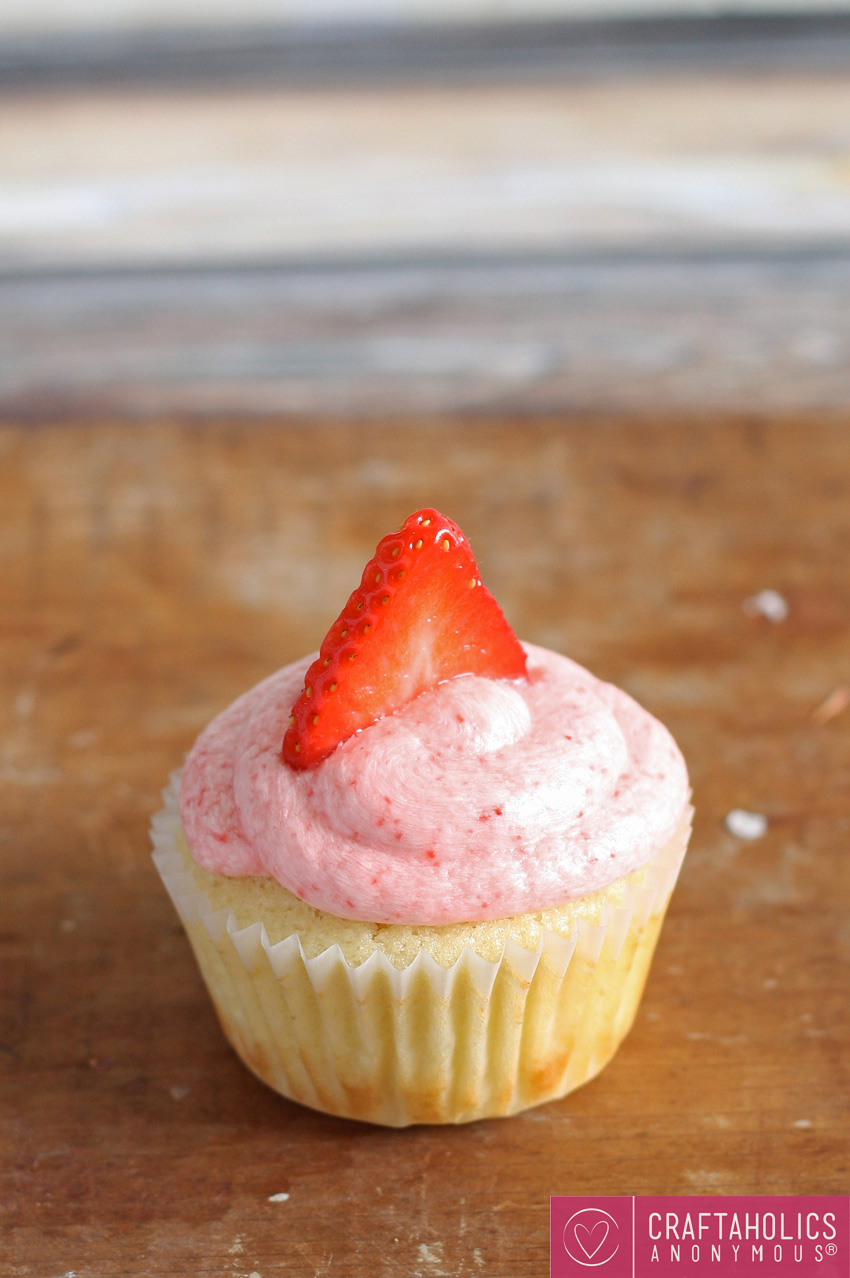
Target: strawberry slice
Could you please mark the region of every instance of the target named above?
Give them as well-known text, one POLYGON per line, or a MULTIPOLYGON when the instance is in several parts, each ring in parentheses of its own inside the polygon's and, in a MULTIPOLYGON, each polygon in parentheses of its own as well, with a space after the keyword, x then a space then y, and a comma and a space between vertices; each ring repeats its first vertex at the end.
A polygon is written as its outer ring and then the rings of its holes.
POLYGON ((473 553, 458 526, 434 509, 423 509, 410 516, 399 531, 383 538, 365 569, 361 581, 322 644, 319 657, 308 669, 304 688, 293 707, 282 749, 283 761, 302 770, 325 758, 348 737, 404 706, 427 688, 459 675, 472 674, 501 679, 517 679, 526 676, 526 655, 491 594, 482 586, 473 553))

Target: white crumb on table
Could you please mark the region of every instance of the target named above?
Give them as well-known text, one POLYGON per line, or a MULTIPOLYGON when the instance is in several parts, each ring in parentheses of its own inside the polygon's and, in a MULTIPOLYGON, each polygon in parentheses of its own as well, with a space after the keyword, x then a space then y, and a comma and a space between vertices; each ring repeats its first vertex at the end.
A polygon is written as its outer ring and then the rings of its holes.
POLYGON ((811 1121, 807 1119, 799 1119, 794 1121, 794 1127, 800 1129, 808 1129, 812 1127, 811 1121))
POLYGON ((290 1195, 286 1192, 280 1192, 269 1196, 268 1201, 274 1203, 289 1201, 290 1195))
POLYGON ((784 621, 788 615, 788 605, 786 600, 778 591, 771 589, 763 589, 756 594, 745 599, 742 605, 743 611, 750 616, 763 616, 775 624, 784 621))
POLYGON ((767 818, 763 814, 740 809, 732 809, 725 818, 725 825, 728 831, 736 837, 745 840, 753 840, 761 837, 766 833, 768 826, 767 818))

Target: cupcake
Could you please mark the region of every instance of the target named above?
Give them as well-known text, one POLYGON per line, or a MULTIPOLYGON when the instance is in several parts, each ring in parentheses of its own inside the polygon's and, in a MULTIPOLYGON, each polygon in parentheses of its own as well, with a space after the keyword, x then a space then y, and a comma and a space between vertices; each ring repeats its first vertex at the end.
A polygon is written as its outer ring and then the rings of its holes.
POLYGON ((634 1019, 665 910, 687 845, 691 815, 686 767, 669 732, 628 696, 561 655, 518 641, 479 574, 467 541, 454 523, 431 509, 417 512, 383 541, 318 653, 287 666, 232 703, 200 736, 153 822, 154 859, 182 919, 226 1035, 245 1064, 280 1094, 327 1113, 389 1125, 458 1122, 509 1114, 562 1096, 596 1075, 613 1055, 634 1019))

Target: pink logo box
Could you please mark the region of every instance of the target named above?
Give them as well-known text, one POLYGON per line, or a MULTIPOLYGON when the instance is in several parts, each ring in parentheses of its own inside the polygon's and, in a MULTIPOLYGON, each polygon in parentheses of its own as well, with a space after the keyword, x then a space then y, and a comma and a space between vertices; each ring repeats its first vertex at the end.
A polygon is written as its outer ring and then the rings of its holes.
POLYGON ((703 1278, 807 1278, 850 1278, 850 1198, 833 1196, 781 1196, 595 1197, 557 1196, 550 1199, 550 1278, 703 1278))

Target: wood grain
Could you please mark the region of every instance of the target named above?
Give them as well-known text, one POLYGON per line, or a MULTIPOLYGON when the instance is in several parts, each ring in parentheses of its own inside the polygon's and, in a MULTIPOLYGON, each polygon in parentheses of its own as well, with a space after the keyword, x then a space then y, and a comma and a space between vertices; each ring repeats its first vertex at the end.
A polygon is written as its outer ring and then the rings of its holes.
MULTIPOLYGON (((850 265, 850 78, 844 68, 812 69, 789 34, 789 65, 747 69, 664 62, 642 73, 520 77, 317 84, 265 83, 79 85, 3 94, 0 103, 0 413, 17 417, 245 414, 380 416, 487 412, 774 411, 844 408, 850 394, 850 317, 846 303, 850 265)), ((636 46, 651 34, 638 25, 630 35, 636 46)))
POLYGON ((593 257, 467 258, 171 272, 167 271, 28 276, 0 283, 0 412, 39 419, 56 414, 144 417, 167 414, 335 414, 352 418, 480 412, 523 414, 736 410, 843 409, 850 401, 850 251, 696 255, 610 254, 593 257))
POLYGON ((0 113, 0 267, 6 269, 242 261, 434 252, 573 252, 596 248, 846 244, 850 233, 850 77, 845 73, 802 72, 689 74, 506 85, 370 85, 324 89, 75 90, 5 96, 0 113))
POLYGON ((847 421, 748 419, 506 423, 275 424, 6 426, 0 433, 0 960, 2 964, 2 1270, 3 1274, 152 1275, 532 1275, 546 1272, 549 1194, 846 1192, 850 1170, 848 968, 850 713, 817 725, 810 714, 848 674, 850 511, 847 421), (627 688, 673 728, 691 765, 698 823, 635 1029, 604 1075, 569 1099, 514 1119, 449 1130, 381 1131, 323 1117, 280 1100, 245 1071, 222 1039, 180 927, 149 861, 146 827, 164 780, 208 718, 261 676, 316 644, 382 533, 426 500, 447 509, 469 533, 486 578, 523 637, 563 650, 627 688), (765 812, 770 826, 763 840, 742 844, 722 827, 731 807, 765 812), (781 625, 744 614, 742 601, 765 586, 782 591, 790 610, 781 625))
POLYGON ((159 10, 153 23, 148 8, 141 23, 115 3, 100 6, 99 16, 83 2, 54 13, 48 24, 44 2, 35 14, 27 0, 8 0, 0 14, 0 88, 10 90, 100 85, 302 85, 510 82, 539 80, 553 76, 585 79, 616 75, 675 74, 684 70, 761 72, 776 70, 846 71, 850 26, 843 0, 795 0, 782 11, 776 0, 744 0, 744 4, 706 11, 691 0, 667 0, 650 15, 641 0, 568 0, 574 16, 558 19, 549 0, 543 0, 535 17, 530 3, 515 4, 513 16, 503 2, 465 22, 462 3, 449 4, 447 22, 436 4, 422 5, 421 22, 390 21, 386 3, 379 3, 376 21, 354 21, 350 4, 331 22, 317 21, 317 4, 308 5, 310 21, 288 21, 282 5, 271 0, 266 11, 244 2, 230 21, 207 2, 190 15, 181 3, 159 10))

